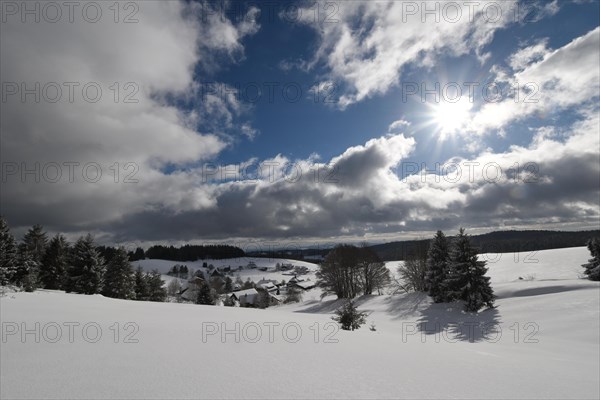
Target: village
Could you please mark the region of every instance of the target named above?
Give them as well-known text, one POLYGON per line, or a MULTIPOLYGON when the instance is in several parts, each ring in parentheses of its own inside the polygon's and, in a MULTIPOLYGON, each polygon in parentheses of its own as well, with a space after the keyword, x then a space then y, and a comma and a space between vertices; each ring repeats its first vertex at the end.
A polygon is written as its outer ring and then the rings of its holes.
POLYGON ((216 266, 210 263, 203 262, 201 267, 195 270, 191 270, 185 265, 175 264, 167 274, 169 296, 176 302, 188 302, 197 303, 202 288, 206 286, 210 289, 210 295, 214 305, 241 307, 265 308, 291 302, 299 302, 302 298, 302 294, 316 287, 316 281, 313 275, 309 276, 312 271, 308 267, 287 262, 278 262, 273 266, 257 265, 254 261, 250 261, 246 264, 235 266, 229 265, 216 266), (264 272, 263 276, 257 281, 252 280, 259 272, 264 272), (242 280, 242 275, 249 275, 246 280, 242 280), (290 279, 275 279, 283 276, 290 279))

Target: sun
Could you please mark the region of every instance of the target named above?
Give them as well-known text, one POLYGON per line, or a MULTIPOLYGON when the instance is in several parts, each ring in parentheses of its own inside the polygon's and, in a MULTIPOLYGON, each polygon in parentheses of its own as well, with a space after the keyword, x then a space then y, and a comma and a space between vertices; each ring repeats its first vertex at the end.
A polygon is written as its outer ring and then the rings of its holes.
POLYGON ((467 99, 460 99, 459 101, 453 102, 442 101, 431 106, 431 115, 432 121, 437 127, 441 137, 443 138, 448 135, 451 135, 455 133, 465 126, 470 116, 470 111, 472 107, 472 103, 467 99))

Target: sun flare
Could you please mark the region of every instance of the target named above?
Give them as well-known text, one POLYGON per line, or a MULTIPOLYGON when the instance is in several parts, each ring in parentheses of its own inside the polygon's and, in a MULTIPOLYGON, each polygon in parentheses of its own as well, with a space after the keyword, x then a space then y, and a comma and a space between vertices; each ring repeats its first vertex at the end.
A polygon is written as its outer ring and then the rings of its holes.
POLYGON ((454 133, 461 129, 468 121, 472 104, 468 99, 461 99, 461 100, 454 102, 443 101, 432 106, 432 121, 439 129, 440 135, 443 137, 454 133))

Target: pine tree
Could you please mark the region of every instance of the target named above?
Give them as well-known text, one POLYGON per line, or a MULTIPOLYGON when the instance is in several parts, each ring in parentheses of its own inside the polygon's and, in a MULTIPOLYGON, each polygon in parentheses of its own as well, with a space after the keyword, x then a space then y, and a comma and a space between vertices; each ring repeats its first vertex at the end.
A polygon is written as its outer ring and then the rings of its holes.
POLYGON ((147 301, 149 296, 149 292, 148 283, 145 275, 143 271, 141 266, 138 266, 135 272, 134 278, 135 284, 135 299, 142 301, 147 301))
POLYGON ((600 281, 600 238, 595 238, 588 240, 587 246, 592 256, 592 258, 588 260, 588 263, 582 265, 585 269, 584 274, 587 275, 589 280, 596 281, 600 281))
POLYGON ((109 297, 124 299, 131 299, 135 297, 135 280, 133 268, 129 260, 127 252, 124 247, 119 247, 108 264, 107 263, 106 272, 104 278, 104 285, 102 294, 109 297))
POLYGON ((429 247, 427 258, 426 286, 429 294, 433 299, 437 303, 448 301, 448 295, 447 280, 449 256, 449 245, 448 240, 442 231, 437 232, 429 247))
POLYGON ((352 300, 349 300, 344 306, 339 309, 335 311, 336 317, 332 317, 333 320, 341 324, 341 329, 346 330, 352 330, 359 329, 365 322, 366 313, 358 311, 352 300))
POLYGON ((52 238, 49 243, 41 263, 39 273, 40 282, 42 286, 47 289, 61 289, 64 284, 66 271, 68 266, 69 246, 64 236, 58 234, 52 238))
POLYGON ((485 275, 487 270, 485 261, 478 261, 477 252, 471 245, 469 236, 465 232, 463 228, 461 228, 451 247, 450 256, 450 270, 448 278, 448 293, 451 300, 461 300, 465 301, 465 310, 475 312, 485 306, 489 307, 493 306, 494 298, 493 291, 490 285, 490 278, 485 275))
POLYGON ((164 286, 164 282, 161 277, 161 274, 157 270, 153 270, 150 274, 146 274, 146 278, 148 290, 148 300, 155 302, 163 302, 166 300, 167 294, 166 288, 164 286))
POLYGON ((196 304, 210 305, 214 305, 214 302, 212 296, 210 287, 207 283, 203 282, 200 287, 198 291, 197 299, 196 300, 196 304))
POLYGON ((34 261, 41 263, 46 251, 48 241, 46 233, 43 230, 43 226, 37 224, 30 228, 23 238, 23 242, 34 261))
POLYGON ((5 285, 13 281, 17 266, 17 247, 16 242, 11 233, 8 225, 4 218, 0 216, 0 285, 5 285))
POLYGON ((85 294, 92 294, 101 293, 105 268, 104 261, 95 247, 93 237, 89 234, 78 239, 73 248, 70 258, 70 265, 68 269, 68 275, 66 287, 67 292, 73 292, 85 294))

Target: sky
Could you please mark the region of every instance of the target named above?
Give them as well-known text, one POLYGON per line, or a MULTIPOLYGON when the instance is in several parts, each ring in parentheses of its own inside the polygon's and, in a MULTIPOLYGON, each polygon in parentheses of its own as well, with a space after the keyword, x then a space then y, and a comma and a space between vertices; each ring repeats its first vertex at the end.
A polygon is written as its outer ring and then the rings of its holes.
POLYGON ((243 246, 309 245, 343 242, 380 242, 429 236, 438 229, 452 232, 463 226, 472 233, 512 229, 598 229, 600 222, 600 27, 600 7, 597 1, 527 1, 462 2, 362 1, 256 1, 2 2, 0 32, 0 73, 3 91, 0 112, 1 176, 0 211, 17 236, 37 222, 51 233, 61 232, 72 238, 91 231, 99 242, 137 247, 157 243, 231 243, 243 246))

